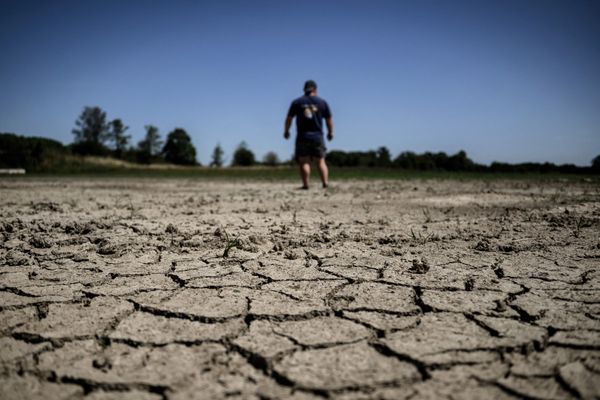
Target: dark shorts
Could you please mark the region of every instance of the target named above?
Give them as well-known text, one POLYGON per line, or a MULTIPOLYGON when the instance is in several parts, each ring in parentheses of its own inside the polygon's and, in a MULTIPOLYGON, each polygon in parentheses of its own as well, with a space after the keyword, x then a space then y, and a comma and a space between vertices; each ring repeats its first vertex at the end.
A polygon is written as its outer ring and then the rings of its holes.
POLYGON ((296 140, 295 155, 296 159, 300 157, 324 158, 326 153, 326 148, 324 142, 321 140, 316 141, 314 140, 296 140))

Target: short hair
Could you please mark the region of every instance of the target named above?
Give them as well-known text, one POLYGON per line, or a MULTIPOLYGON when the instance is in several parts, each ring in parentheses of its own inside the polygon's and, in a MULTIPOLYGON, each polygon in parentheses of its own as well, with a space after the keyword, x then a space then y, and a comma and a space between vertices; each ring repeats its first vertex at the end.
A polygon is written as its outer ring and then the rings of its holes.
POLYGON ((307 80, 304 85, 304 92, 306 93, 311 92, 317 89, 317 85, 315 81, 313 80, 307 80))

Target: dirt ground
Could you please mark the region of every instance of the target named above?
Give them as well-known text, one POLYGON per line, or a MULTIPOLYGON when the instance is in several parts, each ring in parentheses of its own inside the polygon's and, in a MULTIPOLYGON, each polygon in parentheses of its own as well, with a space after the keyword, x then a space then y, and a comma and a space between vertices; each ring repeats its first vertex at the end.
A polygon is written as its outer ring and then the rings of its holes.
POLYGON ((0 179, 0 399, 191 399, 447 399, 547 399, 600 398, 600 186, 591 182, 475 181, 336 181, 329 190, 296 191, 294 182, 224 182, 180 179, 61 179, 0 179))

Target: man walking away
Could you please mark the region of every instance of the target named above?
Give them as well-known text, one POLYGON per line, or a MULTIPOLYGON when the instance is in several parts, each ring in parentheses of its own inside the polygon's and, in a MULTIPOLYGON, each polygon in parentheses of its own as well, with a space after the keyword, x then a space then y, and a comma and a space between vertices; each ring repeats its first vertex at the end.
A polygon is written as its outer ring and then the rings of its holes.
POLYGON ((309 185, 310 165, 311 160, 316 159, 318 168, 322 183, 323 188, 328 188, 328 169, 325 160, 326 149, 325 145, 323 129, 323 119, 325 119, 328 132, 327 137, 330 142, 333 138, 333 124, 330 110, 326 101, 317 96, 317 84, 312 80, 307 80, 304 86, 304 95, 294 100, 291 104, 285 121, 284 134, 285 140, 290 137, 289 129, 294 118, 296 118, 296 123, 297 133, 295 147, 295 158, 299 165, 303 185, 301 189, 308 189, 309 185))

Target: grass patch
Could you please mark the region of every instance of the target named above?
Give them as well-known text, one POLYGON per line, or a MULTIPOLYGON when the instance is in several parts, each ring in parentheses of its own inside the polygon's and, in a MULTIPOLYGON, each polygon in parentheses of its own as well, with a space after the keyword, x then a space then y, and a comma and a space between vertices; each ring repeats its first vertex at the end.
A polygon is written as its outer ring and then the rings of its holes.
MULTIPOLYGON (((166 164, 141 165, 108 158, 70 156, 65 163, 55 166, 44 172, 28 173, 24 176, 11 176, 6 179, 21 179, 45 177, 75 177, 98 178, 114 178, 123 177, 140 179, 147 178, 175 178, 221 180, 290 181, 300 180, 297 167, 293 166, 286 166, 270 167, 266 166, 244 167, 227 167, 219 168, 188 166, 178 166, 166 164)), ((418 171, 387 168, 342 167, 330 167, 330 176, 333 181, 346 180, 405 180, 416 179, 425 180, 429 179, 476 180, 535 180, 550 181, 555 180, 584 181, 592 183, 600 183, 600 175, 546 173, 508 173, 474 172, 418 171)), ((318 175, 314 167, 313 174, 313 182, 318 181, 318 175)))
MULTIPOLYGON (((10 179, 22 179, 30 177, 65 177, 116 178, 120 177, 137 178, 176 178, 222 180, 288 181, 299 180, 298 168, 292 167, 230 167, 220 168, 198 167, 186 167, 167 169, 135 169, 104 167, 102 168, 87 168, 79 170, 61 170, 52 172, 32 173, 21 176, 11 176, 10 179)), ((600 176, 596 175, 563 174, 553 173, 546 174, 530 173, 504 173, 470 172, 420 171, 368 168, 330 168, 330 180, 427 180, 431 179, 444 180, 521 180, 555 181, 557 180, 582 181, 600 184, 600 176)), ((313 184, 318 178, 318 174, 313 170, 313 184)))

